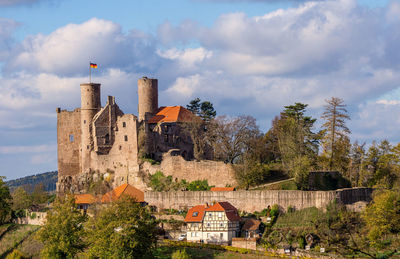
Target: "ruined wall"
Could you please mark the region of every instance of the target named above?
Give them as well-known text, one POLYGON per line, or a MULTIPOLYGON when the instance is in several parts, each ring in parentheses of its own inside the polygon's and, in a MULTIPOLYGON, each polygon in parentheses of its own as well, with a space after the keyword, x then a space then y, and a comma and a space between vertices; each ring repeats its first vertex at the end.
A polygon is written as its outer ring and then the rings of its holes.
POLYGON ((91 169, 102 173, 107 171, 112 174, 114 181, 114 186, 118 186, 125 183, 128 183, 142 190, 146 190, 146 187, 143 181, 139 175, 138 154, 137 131, 137 123, 138 125, 137 117, 131 114, 125 114, 125 115, 117 117, 115 135, 114 143, 108 154, 104 155, 98 154, 95 152, 91 153, 91 169))
POLYGON ((80 109, 75 109, 74 111, 70 111, 62 110, 59 107, 57 110, 57 132, 58 154, 58 175, 59 177, 75 175, 79 174, 81 170, 80 166, 81 158, 80 152, 81 144, 81 128, 80 124, 81 118, 80 109))
POLYGON ((201 180, 207 179, 209 185, 213 185, 219 187, 224 187, 228 184, 235 187, 237 184, 233 167, 229 164, 217 161, 186 161, 180 156, 172 156, 168 153, 163 156, 163 159, 160 165, 152 165, 146 161, 142 166, 142 170, 146 173, 153 174, 158 171, 161 171, 164 175, 168 176, 170 175, 179 180, 184 179, 188 181, 201 180))
POLYGON ((172 208, 176 209, 189 208, 201 204, 214 202, 227 201, 240 210, 249 212, 260 211, 264 209, 269 205, 278 204, 282 209, 286 210, 290 206, 298 210, 310 207, 324 208, 332 201, 336 200, 344 204, 351 204, 360 201, 371 201, 372 188, 352 188, 332 191, 306 191, 284 190, 262 190, 242 191, 220 192, 203 191, 195 192, 185 191, 187 192, 145 192, 145 200, 150 205, 155 206, 160 209, 164 209, 172 208))

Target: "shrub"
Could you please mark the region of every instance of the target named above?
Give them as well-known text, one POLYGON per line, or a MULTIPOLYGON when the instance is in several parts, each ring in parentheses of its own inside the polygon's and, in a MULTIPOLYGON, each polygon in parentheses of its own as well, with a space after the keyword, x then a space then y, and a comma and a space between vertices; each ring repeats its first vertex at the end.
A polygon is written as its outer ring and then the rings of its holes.
POLYGON ((27 256, 23 253, 17 249, 15 249, 8 255, 7 255, 6 259, 21 259, 30 258, 27 256))
POLYGON ((187 254, 186 249, 182 249, 184 250, 178 250, 173 253, 171 259, 190 259, 190 256, 187 254))

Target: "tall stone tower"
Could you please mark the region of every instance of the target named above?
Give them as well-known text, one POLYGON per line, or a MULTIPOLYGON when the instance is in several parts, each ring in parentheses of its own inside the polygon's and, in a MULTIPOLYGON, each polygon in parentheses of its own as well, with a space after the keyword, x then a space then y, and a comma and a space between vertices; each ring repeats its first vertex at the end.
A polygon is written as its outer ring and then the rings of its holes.
POLYGON ((152 79, 145 77, 143 77, 138 80, 138 108, 139 122, 143 121, 148 119, 149 115, 153 115, 156 114, 158 107, 158 79, 152 79))
POLYGON ((81 154, 82 158, 81 163, 81 172, 86 172, 90 165, 90 153, 93 147, 92 128, 92 120, 95 114, 100 111, 101 107, 100 92, 100 84, 92 83, 85 83, 80 85, 81 87, 81 154))

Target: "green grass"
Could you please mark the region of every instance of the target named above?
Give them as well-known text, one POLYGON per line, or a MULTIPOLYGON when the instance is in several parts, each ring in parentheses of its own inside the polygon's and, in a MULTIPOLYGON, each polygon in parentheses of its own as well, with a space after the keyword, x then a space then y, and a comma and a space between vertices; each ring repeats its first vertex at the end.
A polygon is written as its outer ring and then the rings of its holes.
POLYGON ((313 225, 312 221, 313 222, 324 214, 322 211, 314 207, 310 207, 312 208, 307 208, 302 210, 291 212, 289 212, 279 216, 274 226, 276 228, 286 228, 307 227, 312 227, 313 225))
POLYGON ((269 184, 269 185, 253 189, 256 190, 297 190, 297 187, 295 183, 292 179, 288 179, 288 180, 274 184, 274 183, 269 184))

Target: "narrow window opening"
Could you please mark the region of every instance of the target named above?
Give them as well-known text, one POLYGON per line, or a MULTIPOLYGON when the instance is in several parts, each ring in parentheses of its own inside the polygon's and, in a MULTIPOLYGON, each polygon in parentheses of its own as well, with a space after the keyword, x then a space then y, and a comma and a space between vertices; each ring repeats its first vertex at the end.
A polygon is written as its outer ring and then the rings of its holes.
POLYGON ((123 122, 123 127, 126 127, 126 122, 123 122))
POLYGON ((69 140, 70 142, 74 142, 74 135, 72 134, 69 135, 69 140))
POLYGON ((122 150, 122 146, 120 144, 119 146, 119 150, 122 150))
POLYGON ((84 120, 84 124, 86 124, 86 120, 84 120))
POLYGON ((87 145, 87 149, 89 149, 89 145, 87 145))
POLYGON ((126 141, 128 141, 128 136, 126 134, 124 137, 125 142, 126 141))
POLYGON ((105 136, 105 144, 109 144, 110 142, 109 134, 107 133, 105 136))

